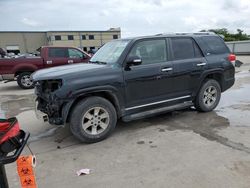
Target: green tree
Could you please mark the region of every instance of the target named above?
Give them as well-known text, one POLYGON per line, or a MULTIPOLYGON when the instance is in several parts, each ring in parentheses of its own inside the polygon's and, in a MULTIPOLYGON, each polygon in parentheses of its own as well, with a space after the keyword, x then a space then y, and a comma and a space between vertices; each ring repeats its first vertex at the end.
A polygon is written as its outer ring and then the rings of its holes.
POLYGON ((237 33, 236 34, 230 33, 229 33, 228 29, 224 28, 219 28, 221 29, 213 29, 205 30, 201 30, 201 32, 213 32, 219 35, 223 35, 224 36, 224 40, 227 41, 237 41, 246 40, 250 40, 250 37, 245 33, 243 33, 244 31, 240 29, 237 29, 237 33))

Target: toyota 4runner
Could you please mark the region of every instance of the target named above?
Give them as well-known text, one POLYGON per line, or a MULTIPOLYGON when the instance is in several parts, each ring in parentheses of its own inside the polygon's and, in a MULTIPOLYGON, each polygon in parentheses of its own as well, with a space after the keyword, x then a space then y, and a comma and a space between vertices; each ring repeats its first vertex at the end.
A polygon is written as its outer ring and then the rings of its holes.
POLYGON ((84 142, 97 142, 102 140, 108 136, 114 129, 118 119, 128 121, 145 117, 165 112, 187 108, 194 106, 198 111, 205 112, 213 110, 218 104, 220 100, 221 94, 233 85, 235 80, 235 69, 233 64, 236 58, 230 51, 221 37, 212 33, 195 33, 189 34, 184 33, 180 34, 171 34, 115 40, 107 43, 100 49, 96 53, 87 64, 83 64, 69 65, 40 70, 33 74, 33 79, 35 83, 35 92, 37 96, 37 109, 46 114, 49 121, 49 123, 58 125, 69 124, 72 133, 79 139, 84 142))

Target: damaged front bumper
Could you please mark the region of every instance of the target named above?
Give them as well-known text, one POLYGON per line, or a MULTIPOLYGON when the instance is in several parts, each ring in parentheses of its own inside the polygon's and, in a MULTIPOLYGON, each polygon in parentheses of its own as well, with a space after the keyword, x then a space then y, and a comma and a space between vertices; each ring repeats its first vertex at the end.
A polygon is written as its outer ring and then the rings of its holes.
POLYGON ((51 124, 60 125, 64 124, 63 119, 61 114, 62 104, 57 102, 58 103, 54 103, 54 102, 49 100, 47 101, 39 97, 37 97, 37 110, 39 114, 40 112, 40 117, 41 115, 44 121, 48 121, 51 124))
POLYGON ((35 83, 35 93, 37 96, 36 102, 37 104, 36 108, 37 114, 38 117, 43 118, 44 121, 48 121, 51 124, 60 125, 64 124, 64 122, 62 116, 62 110, 65 100, 60 99, 57 94, 60 89, 62 84, 62 80, 49 80, 47 81, 40 81, 35 83))

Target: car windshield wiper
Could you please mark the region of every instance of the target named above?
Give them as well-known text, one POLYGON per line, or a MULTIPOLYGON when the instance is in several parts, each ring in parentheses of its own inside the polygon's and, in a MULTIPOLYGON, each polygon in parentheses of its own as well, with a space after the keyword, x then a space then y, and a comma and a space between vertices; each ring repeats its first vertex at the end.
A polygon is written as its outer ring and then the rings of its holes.
POLYGON ((99 61, 89 61, 89 63, 102 64, 107 64, 107 62, 99 61))

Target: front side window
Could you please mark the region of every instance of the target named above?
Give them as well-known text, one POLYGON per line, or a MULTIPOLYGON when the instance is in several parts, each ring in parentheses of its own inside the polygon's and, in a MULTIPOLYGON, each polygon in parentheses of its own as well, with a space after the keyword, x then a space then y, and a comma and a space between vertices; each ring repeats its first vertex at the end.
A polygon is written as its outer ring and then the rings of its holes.
POLYGON ((195 42, 190 38, 171 38, 172 48, 174 59, 175 60, 188 59, 202 57, 202 54, 199 48, 195 42))
POLYGON ((49 48, 49 57, 54 58, 68 58, 68 50, 65 48, 49 48))
POLYGON ((136 56, 137 56, 142 59, 142 64, 148 64, 155 63, 166 62, 167 60, 167 56, 166 43, 164 39, 159 39, 161 40, 151 40, 143 41, 136 43, 134 47, 132 49, 129 54, 129 57, 136 56))
POLYGON ((72 48, 68 49, 69 57, 70 58, 83 58, 84 57, 83 53, 82 53, 79 51, 75 49, 70 49, 72 48))
POLYGON ((90 62, 94 62, 101 63, 99 62, 106 63, 116 63, 119 58, 129 42, 131 41, 129 40, 119 40, 117 41, 112 41, 107 43, 100 48, 90 60, 90 62))

